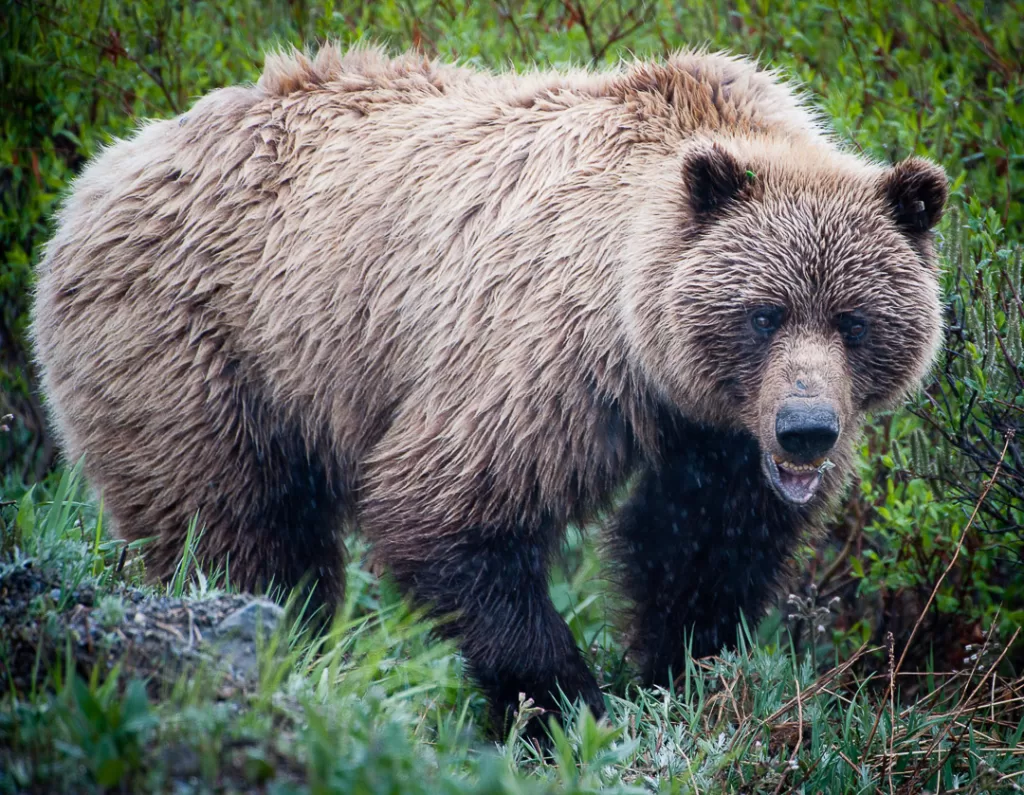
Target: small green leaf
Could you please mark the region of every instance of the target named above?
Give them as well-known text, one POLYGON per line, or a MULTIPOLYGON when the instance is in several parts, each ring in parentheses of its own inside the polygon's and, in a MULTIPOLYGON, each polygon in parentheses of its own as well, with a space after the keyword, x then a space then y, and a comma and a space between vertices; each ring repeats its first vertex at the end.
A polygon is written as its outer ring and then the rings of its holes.
POLYGON ((99 764, 96 770, 96 779, 98 784, 103 787, 111 787, 117 784, 122 780, 126 769, 125 762, 119 758, 105 760, 99 764))
POLYGON ((16 516, 15 522, 23 537, 30 534, 34 531, 36 522, 35 509, 34 503, 32 497, 35 487, 35 485, 24 494, 19 503, 18 512, 16 516))

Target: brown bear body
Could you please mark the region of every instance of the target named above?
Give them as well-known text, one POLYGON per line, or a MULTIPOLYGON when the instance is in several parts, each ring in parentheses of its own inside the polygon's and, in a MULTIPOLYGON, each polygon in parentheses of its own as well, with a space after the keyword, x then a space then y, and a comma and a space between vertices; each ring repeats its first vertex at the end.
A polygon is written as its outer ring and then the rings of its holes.
POLYGON ((320 600, 331 605, 343 592, 342 527, 353 523, 410 596, 445 615, 501 719, 522 691, 551 707, 557 688, 601 711, 601 694, 546 593, 547 564, 568 522, 590 522, 632 477, 633 491, 609 525, 610 547, 635 610, 630 637, 647 681, 660 682, 684 660, 683 634, 691 631, 694 654, 709 653, 731 640, 739 613, 759 611, 791 546, 843 482, 862 412, 897 400, 916 385, 934 355, 941 329, 930 230, 946 199, 942 170, 916 159, 888 169, 838 151, 784 83, 741 60, 695 53, 611 72, 496 76, 368 50, 341 53, 326 46, 313 62, 300 55, 272 57, 256 87, 216 90, 180 119, 152 123, 99 156, 76 183, 40 270, 33 330, 53 418, 72 460, 84 454, 88 472, 121 536, 155 537, 147 561, 155 576, 170 577, 194 512, 206 528, 200 555, 229 567, 233 583, 295 585, 312 573, 320 600), (826 453, 837 468, 816 475, 826 453))

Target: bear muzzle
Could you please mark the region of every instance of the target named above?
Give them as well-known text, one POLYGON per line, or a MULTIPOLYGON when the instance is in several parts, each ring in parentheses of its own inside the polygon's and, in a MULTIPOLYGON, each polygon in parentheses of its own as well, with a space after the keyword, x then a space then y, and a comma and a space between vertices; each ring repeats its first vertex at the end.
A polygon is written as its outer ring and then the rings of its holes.
POLYGON ((794 458, 797 463, 805 464, 828 454, 834 446, 839 436, 840 426, 838 415, 830 403, 802 398, 796 398, 784 402, 776 414, 775 423, 776 439, 783 450, 794 458))
POLYGON ((841 427, 837 412, 830 403, 816 399, 794 398, 783 402, 775 415, 775 435, 781 454, 765 453, 765 472, 776 492, 784 501, 796 505, 807 504, 816 494, 829 463, 827 457, 834 447, 840 435, 841 427))

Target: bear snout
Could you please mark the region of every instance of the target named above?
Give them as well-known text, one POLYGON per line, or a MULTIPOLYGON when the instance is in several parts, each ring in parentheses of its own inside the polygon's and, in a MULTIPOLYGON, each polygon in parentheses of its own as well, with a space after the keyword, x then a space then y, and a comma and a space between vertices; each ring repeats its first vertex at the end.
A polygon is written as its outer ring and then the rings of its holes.
POLYGON ((800 463, 807 463, 823 457, 832 450, 840 434, 840 423, 835 408, 828 402, 803 398, 797 398, 785 401, 776 413, 775 426, 776 439, 783 450, 800 463))

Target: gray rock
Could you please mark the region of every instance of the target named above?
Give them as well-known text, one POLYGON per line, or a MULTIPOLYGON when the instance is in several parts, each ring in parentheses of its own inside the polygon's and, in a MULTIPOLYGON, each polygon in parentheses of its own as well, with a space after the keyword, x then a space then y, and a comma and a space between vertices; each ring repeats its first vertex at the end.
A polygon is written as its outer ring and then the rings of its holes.
POLYGON ((285 613, 283 608, 270 600, 262 599, 255 599, 226 616, 217 626, 215 631, 217 635, 223 638, 232 638, 254 642, 261 631, 264 638, 273 633, 284 617, 285 613))
POLYGON ((267 638, 278 628, 285 614, 283 608, 269 600, 256 598, 225 616, 216 626, 209 640, 209 647, 219 658, 220 662, 228 668, 236 678, 253 681, 258 677, 260 637, 267 638))

